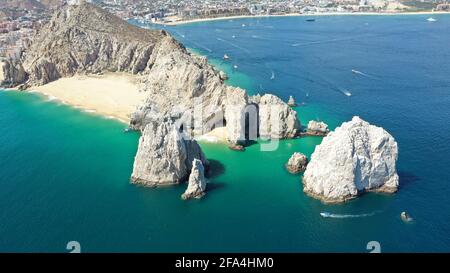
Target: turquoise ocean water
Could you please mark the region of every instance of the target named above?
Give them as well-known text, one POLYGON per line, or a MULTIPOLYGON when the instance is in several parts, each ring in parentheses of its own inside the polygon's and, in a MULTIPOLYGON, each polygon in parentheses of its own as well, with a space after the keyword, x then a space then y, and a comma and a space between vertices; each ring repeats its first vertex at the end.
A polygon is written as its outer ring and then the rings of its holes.
POLYGON ((366 252, 367 241, 379 241, 384 252, 435 252, 450 251, 450 210, 448 173, 450 169, 450 15, 436 15, 437 22, 427 23, 425 15, 410 16, 321 16, 314 22, 306 22, 304 17, 294 17, 229 20, 183 25, 165 28, 194 52, 208 56, 210 62, 227 72, 230 77, 229 84, 246 88, 252 94, 270 92, 286 99, 291 95, 304 104, 296 108, 303 125, 310 119, 323 119, 333 128, 356 115, 384 128, 397 138, 400 150, 398 165, 401 187, 396 195, 366 194, 355 200, 342 205, 325 205, 302 193, 301 177, 288 174, 283 165, 294 151, 310 155, 322 139, 314 137, 283 141, 275 152, 261 152, 258 144, 251 145, 244 153, 235 152, 220 144, 200 143, 213 167, 208 193, 203 200, 183 201, 179 198, 186 185, 155 189, 149 189, 128 184, 139 134, 121 132, 126 125, 51 101, 36 94, 0 91, 0 251, 51 252, 66 252, 67 241, 79 241, 84 252, 113 251, 144 252, 212 251, 275 252, 366 252), (362 216, 345 218, 322 218, 319 213, 324 211, 341 215, 362 216), (416 221, 406 224, 400 220, 399 215, 405 209, 416 221), (230 55, 231 61, 221 61, 224 54, 230 55))

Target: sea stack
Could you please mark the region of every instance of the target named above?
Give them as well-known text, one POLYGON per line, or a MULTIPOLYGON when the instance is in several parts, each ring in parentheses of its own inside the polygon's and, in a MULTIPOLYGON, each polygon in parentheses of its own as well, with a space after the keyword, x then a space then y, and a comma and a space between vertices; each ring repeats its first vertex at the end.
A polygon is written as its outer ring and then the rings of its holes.
POLYGON ((297 106, 297 105, 293 97, 291 96, 290 96, 287 104, 291 107, 293 107, 297 106))
POLYGON ((333 132, 329 133, 316 148, 307 167, 303 178, 304 192, 324 202, 335 203, 342 202, 356 197, 361 193, 369 191, 389 193, 396 192, 399 184, 399 178, 396 169, 396 163, 398 156, 398 150, 397 143, 391 135, 382 128, 372 125, 358 117, 354 117, 351 121, 344 123, 333 132))
POLYGON ((265 139, 279 139, 294 138, 299 134, 301 126, 300 122, 297 117, 297 113, 278 97, 271 94, 264 94, 259 100, 258 106, 259 110, 259 135, 265 139))
POLYGON ((297 174, 301 172, 305 171, 308 163, 308 159, 307 158, 304 154, 297 152, 295 152, 290 158, 287 163, 286 165, 286 169, 292 174, 297 174))
POLYGON ((189 177, 188 186, 186 190, 182 195, 181 197, 184 201, 191 198, 195 198, 199 199, 205 195, 207 181, 204 175, 204 167, 201 160, 195 159, 192 162, 192 167, 191 172, 189 177))
POLYGON ((135 159, 132 176, 132 183, 141 184, 147 186, 156 186, 174 184, 184 182, 187 178, 192 167, 192 162, 196 159, 202 161, 202 167, 208 163, 200 147, 196 141, 189 139, 178 131, 171 120, 165 120, 161 118, 150 121, 146 126, 139 141, 138 150, 135 159))
POLYGON ((324 136, 328 134, 329 132, 328 126, 326 123, 312 120, 308 122, 307 128, 306 135, 319 136, 324 136))

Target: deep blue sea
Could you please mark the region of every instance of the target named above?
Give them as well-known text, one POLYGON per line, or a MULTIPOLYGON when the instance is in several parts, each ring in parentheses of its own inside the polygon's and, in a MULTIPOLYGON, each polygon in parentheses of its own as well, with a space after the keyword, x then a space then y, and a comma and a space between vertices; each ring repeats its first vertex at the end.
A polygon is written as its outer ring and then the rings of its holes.
POLYGON ((450 179, 450 15, 433 15, 437 22, 427 22, 428 15, 387 16, 317 16, 315 22, 306 22, 304 17, 278 17, 215 21, 164 27, 196 54, 206 55, 212 64, 226 71, 230 77, 228 84, 245 88, 252 94, 271 92, 286 100, 291 95, 302 104, 296 109, 303 124, 312 119, 322 119, 333 128, 357 115, 375 125, 382 126, 396 138, 399 146, 398 170, 400 177, 400 190, 393 195, 366 194, 357 199, 342 205, 326 205, 302 193, 301 176, 291 175, 284 170, 284 164, 293 152, 298 151, 310 155, 322 139, 314 137, 283 141, 275 152, 261 152, 257 143, 242 153, 235 152, 220 144, 201 143, 206 155, 214 166, 207 196, 203 200, 183 201, 179 198, 186 185, 155 189, 133 186, 129 182, 138 137, 137 133, 123 134, 126 125, 50 101, 36 94, 0 91, 0 247, 0 251, 27 252, 66 252, 67 241, 79 241, 83 252, 113 251, 140 252, 219 252, 368 252, 366 246, 369 241, 379 241, 382 252, 450 252, 450 179), (403 223, 398 214, 406 210, 415 220, 410 223, 403 223), (342 218, 322 218, 319 212, 327 212, 350 217, 342 218), (230 57, 229 61, 222 61, 224 53, 230 57))

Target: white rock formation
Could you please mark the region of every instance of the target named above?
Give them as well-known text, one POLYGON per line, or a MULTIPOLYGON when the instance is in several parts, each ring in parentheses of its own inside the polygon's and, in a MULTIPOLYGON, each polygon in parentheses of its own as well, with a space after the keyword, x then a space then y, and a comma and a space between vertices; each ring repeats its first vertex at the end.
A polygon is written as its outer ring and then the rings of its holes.
POLYGON ((132 180, 134 183, 141 184, 148 186, 154 186, 172 184, 178 183, 186 180, 192 167, 192 163, 194 159, 199 159, 204 164, 208 163, 200 147, 195 140, 191 140, 183 138, 182 134, 177 130, 172 121, 168 120, 157 119, 148 123, 145 128, 139 141, 138 149, 133 167, 132 180))
POLYGON ((202 160, 194 159, 192 163, 192 167, 191 172, 189 177, 188 186, 186 190, 182 195, 182 199, 187 200, 185 199, 195 198, 199 199, 205 195, 207 181, 204 175, 204 167, 201 161, 202 160))
POLYGON ((312 120, 308 122, 307 130, 307 134, 314 135, 324 135, 328 134, 329 131, 328 126, 326 123, 312 120))
POLYGON ((301 125, 296 115, 297 113, 278 97, 270 94, 265 94, 260 98, 258 106, 259 106, 259 136, 266 139, 275 139, 294 138, 300 131, 301 125))
POLYGON ((296 103, 293 97, 291 96, 290 96, 287 104, 292 107, 296 106, 296 103))
POLYGON ((225 80, 227 80, 229 78, 227 74, 225 72, 221 71, 219 71, 219 73, 220 79, 225 80))
POLYGON ((286 166, 287 169, 290 173, 295 174, 305 171, 306 167, 307 167, 308 161, 307 157, 303 154, 298 152, 295 152, 290 158, 287 163, 286 166))
POLYGON ((258 93, 257 95, 249 96, 248 101, 249 99, 249 103, 256 104, 256 105, 259 104, 259 103, 261 99, 261 95, 258 93))
POLYGON ((342 202, 354 198, 364 191, 372 191, 392 193, 396 191, 399 184, 399 178, 396 171, 396 163, 398 156, 398 149, 397 144, 393 137, 382 128, 371 125, 358 117, 354 117, 351 121, 344 123, 333 132, 329 133, 316 148, 307 167, 303 177, 304 191, 310 195, 325 202, 342 202))
POLYGON ((228 90, 225 102, 225 116, 227 132, 227 136, 228 140, 231 144, 235 144, 245 142, 245 119, 244 115, 248 102, 248 98, 246 92, 241 89, 237 88, 235 89, 230 89, 228 90))

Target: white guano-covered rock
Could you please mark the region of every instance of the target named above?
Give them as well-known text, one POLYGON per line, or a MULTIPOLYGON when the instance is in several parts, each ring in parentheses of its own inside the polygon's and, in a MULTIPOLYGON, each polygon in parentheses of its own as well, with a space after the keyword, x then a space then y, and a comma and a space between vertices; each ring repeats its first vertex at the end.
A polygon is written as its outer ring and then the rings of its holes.
POLYGON ((398 156, 398 149, 397 144, 393 137, 381 127, 374 126, 358 117, 354 117, 351 121, 344 123, 333 132, 329 133, 316 148, 306 169, 303 179, 304 191, 308 194, 325 202, 342 202, 354 198, 364 191, 372 191, 392 193, 398 189, 399 179, 396 169, 396 163, 398 156))
POLYGON ((201 161, 202 160, 194 159, 192 163, 192 167, 191 172, 189 177, 188 186, 186 190, 182 195, 182 199, 187 200, 185 199, 195 198, 199 199, 205 195, 207 181, 204 174, 204 167, 201 161))

